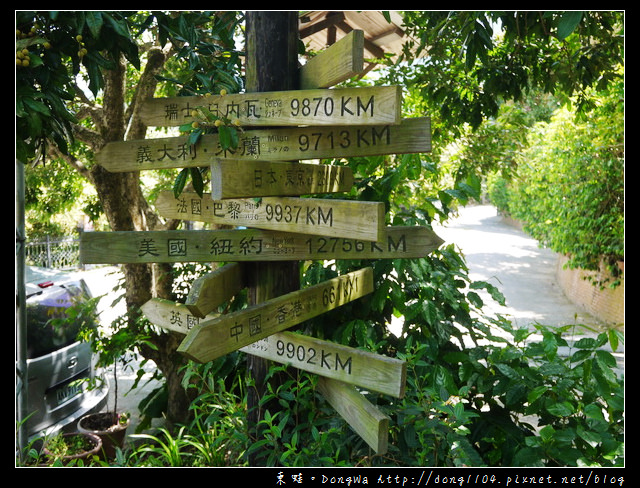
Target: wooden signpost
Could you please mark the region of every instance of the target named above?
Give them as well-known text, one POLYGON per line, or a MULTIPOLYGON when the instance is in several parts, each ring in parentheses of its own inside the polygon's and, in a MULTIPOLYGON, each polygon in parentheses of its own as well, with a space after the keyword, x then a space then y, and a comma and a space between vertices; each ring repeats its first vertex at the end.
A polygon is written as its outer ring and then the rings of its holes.
POLYGON ((402 90, 400 86, 370 86, 366 87, 280 91, 274 92, 253 92, 249 93, 148 99, 141 106, 140 115, 144 123, 149 126, 179 126, 197 121, 204 124, 207 120, 204 114, 211 114, 217 118, 225 118, 229 120, 237 120, 241 127, 259 126, 304 125, 316 126, 323 125, 373 125, 396 124, 400 122, 400 115, 402 90))
POLYGON ((85 232, 80 235, 80 260, 86 264, 101 264, 175 262, 197 262, 201 263, 220 262, 291 261, 345 259, 409 259, 425 257, 445 242, 429 228, 416 226, 390 226, 384 228, 381 238, 377 242, 354 239, 300 234, 256 229, 164 231, 136 232, 132 231, 110 232, 85 232))
POLYGON ((319 159, 413 153, 423 153, 431 151, 430 119, 426 117, 403 119, 399 125, 346 126, 296 127, 248 130, 242 132, 237 149, 222 151, 217 134, 203 135, 197 145, 189 146, 187 136, 139 140, 108 143, 96 156, 97 162, 110 172, 121 172, 190 167, 205 167, 219 157, 240 160, 259 160, 278 161, 319 159))
POLYGON ((183 192, 177 199, 170 190, 159 193, 155 206, 159 213, 166 218, 205 222, 306 234, 359 239, 369 241, 377 241, 381 238, 385 223, 385 214, 384 203, 328 199, 281 197, 269 197, 254 199, 237 199, 213 200, 210 194, 205 194, 201 197, 195 192, 183 192))
POLYGON ((250 306, 245 309, 227 314, 211 320, 200 322, 199 326, 189 332, 178 348, 178 352, 197 362, 208 362, 266 337, 276 332, 280 332, 373 292, 373 268, 364 268, 313 286, 282 295, 267 301, 250 306))
MULTIPOLYGON (((295 48, 296 15, 252 16, 247 18, 247 93, 151 99, 140 108, 143 121, 150 126, 179 126, 192 123, 212 124, 215 117, 238 123, 238 148, 222 150, 217 133, 204 135, 192 146, 185 136, 108 143, 96 156, 97 162, 110 172, 121 172, 194 167, 211 167, 211 194, 182 193, 177 199, 170 191, 161 193, 154 205, 165 218, 229 225, 234 228, 221 230, 126 232, 84 232, 80 238, 80 260, 86 264, 218 262, 226 264, 194 281, 185 305, 154 297, 141 307, 146 317, 157 326, 185 336, 177 351, 196 362, 207 362, 239 349, 248 354, 248 367, 256 379, 257 372, 265 369, 262 359, 288 364, 319 375, 318 389, 347 422, 378 454, 386 453, 389 420, 354 387, 402 398, 405 394, 406 362, 287 331, 292 327, 373 292, 373 268, 364 268, 300 290, 289 277, 298 273, 290 264, 305 260, 422 258, 444 243, 431 229, 420 227, 385 227, 384 203, 295 196, 349 192, 355 181, 349 167, 301 163, 297 161, 429 152, 431 148, 430 118, 401 119, 402 87, 372 87, 328 88, 364 71, 364 32, 355 30, 298 69, 301 89, 291 90, 297 63, 295 48), (211 312, 240 292, 251 281, 249 307, 230 313, 217 314, 211 312), (281 48, 275 56, 255 32, 268 30, 281 48), (274 83, 271 64, 288 79, 274 83), (272 277, 280 273, 278 286, 272 277), (250 273, 245 262, 253 262, 250 273)), ((255 410, 259 380, 249 394, 248 405, 252 416, 255 410)))
POLYGON ((267 161, 244 161, 225 159, 216 159, 211 164, 211 196, 215 200, 250 197, 285 196, 295 196, 326 193, 349 192, 354 184, 353 174, 349 167, 333 165, 267 161))

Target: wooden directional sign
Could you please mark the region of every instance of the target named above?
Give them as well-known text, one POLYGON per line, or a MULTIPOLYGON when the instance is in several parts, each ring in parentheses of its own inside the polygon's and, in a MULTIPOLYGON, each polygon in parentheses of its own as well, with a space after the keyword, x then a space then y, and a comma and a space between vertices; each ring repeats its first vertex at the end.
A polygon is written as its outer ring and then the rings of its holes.
POLYGON ((224 262, 353 259, 368 259, 423 258, 445 242, 430 229, 416 226, 391 226, 384 229, 382 237, 376 242, 367 242, 360 240, 321 236, 315 236, 255 229, 171 231, 126 232, 85 232, 80 235, 80 261, 85 264, 151 263, 156 262, 224 262))
POLYGON ((359 386, 370 390, 400 398, 404 397, 406 377, 406 362, 346 346, 287 331, 274 334, 240 349, 244 352, 281 363, 291 365, 299 369, 359 386))
POLYGON ((320 377, 318 383, 318 389, 335 410, 346 420, 356 433, 378 454, 386 454, 388 445, 389 418, 380 411, 352 386, 331 378, 320 377))
POLYGON ((219 316, 216 314, 211 314, 202 318, 194 315, 184 304, 158 298, 153 298, 144 304, 141 309, 144 314, 150 322, 159 327, 175 332, 186 335, 192 328, 198 325, 201 321, 214 319, 219 316))
POLYGON ((368 241, 378 241, 384 229, 385 214, 384 203, 328 199, 284 197, 268 197, 257 199, 239 199, 213 200, 210 194, 205 194, 201 197, 195 192, 183 192, 177 199, 171 191, 160 192, 155 204, 156 210, 166 218, 205 222, 237 226, 244 226, 286 232, 360 239, 368 241))
POLYGON ((218 318, 200 322, 199 326, 189 332, 178 348, 178 352, 195 361, 203 363, 210 361, 262 339, 276 332, 280 332, 373 292, 373 268, 364 268, 304 289, 298 290, 258 304, 250 306, 242 310, 223 315, 218 318))
POLYGON ((227 301, 240 292, 244 287, 244 270, 241 263, 233 262, 225 265, 213 271, 195 279, 191 287, 185 302, 186 306, 192 314, 198 317, 203 317, 213 310, 227 301))
POLYGON ((328 88, 362 73, 364 69, 364 32, 360 30, 353 30, 340 40, 307 61, 300 69, 300 85, 302 89, 315 88, 328 88))
POLYGON ((270 196, 295 196, 326 193, 347 192, 352 188, 354 181, 351 169, 345 166, 337 166, 322 164, 313 164, 290 162, 247 161, 224 159, 217 159, 211 164, 212 198, 216 200, 234 198, 270 196))
POLYGON ((301 160, 395 154, 422 153, 431 151, 430 118, 412 118, 403 120, 399 125, 295 127, 247 130, 241 133, 237 149, 222 151, 217 134, 204 135, 196 146, 189 146, 187 136, 115 142, 108 143, 96 156, 97 162, 110 172, 137 171, 159 169, 208 166, 217 158, 249 160, 301 160))
POLYGON ((199 96, 187 96, 168 98, 152 98, 144 101, 140 110, 140 118, 147 126, 178 126, 196 121, 202 122, 206 120, 201 116, 197 116, 198 107, 216 117, 239 121, 239 125, 243 127, 255 126, 342 125, 367 125, 398 124, 400 120, 402 97, 402 89, 398 86, 382 87, 378 86, 329 89, 320 89, 199 96))

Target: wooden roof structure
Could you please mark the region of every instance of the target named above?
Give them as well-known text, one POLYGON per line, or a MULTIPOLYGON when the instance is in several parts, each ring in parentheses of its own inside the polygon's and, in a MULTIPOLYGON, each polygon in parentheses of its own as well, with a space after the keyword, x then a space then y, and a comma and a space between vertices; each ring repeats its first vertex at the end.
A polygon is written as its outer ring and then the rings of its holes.
MULTIPOLYGON (((310 51, 322 51, 339 40, 353 30, 362 30, 364 34, 364 55, 365 59, 381 58, 389 54, 393 60, 401 51, 403 44, 407 39, 402 25, 403 21, 399 13, 390 10, 391 24, 380 11, 301 11, 299 19, 299 28, 300 38, 310 51)), ((374 67, 376 63, 370 62, 368 71, 374 67)))

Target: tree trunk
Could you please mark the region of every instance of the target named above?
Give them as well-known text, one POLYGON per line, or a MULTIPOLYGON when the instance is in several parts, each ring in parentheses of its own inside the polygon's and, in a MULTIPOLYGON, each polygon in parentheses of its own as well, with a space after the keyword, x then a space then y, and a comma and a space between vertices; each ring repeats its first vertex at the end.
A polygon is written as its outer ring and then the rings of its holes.
MULTIPOLYGON (((97 165, 91 169, 90 176, 103 206, 106 217, 113 231, 139 231, 176 227, 173 223, 162 224, 145 199, 140 185, 139 172, 112 173, 97 165)), ((154 95, 155 83, 153 76, 164 64, 164 55, 161 50, 153 50, 149 55, 145 71, 136 91, 131 114, 125 114, 126 68, 123 61, 113 70, 105 71, 105 92, 102 119, 96 123, 100 130, 103 144, 125 140, 126 127, 129 126, 128 138, 140 139, 145 137, 146 127, 140 123, 136 114, 138 105, 135 100, 154 95)), ((163 374, 169 393, 167 417, 170 426, 176 422, 184 422, 188 417, 189 398, 181 383, 182 378, 178 370, 187 362, 176 350, 181 338, 173 333, 163 333, 149 337, 155 348, 144 345, 138 347, 145 358, 154 361, 163 374)), ((167 279, 171 265, 123 264, 121 268, 125 279, 125 298, 130 327, 137 327, 136 322, 140 315, 140 307, 154 296, 171 299, 171 281, 167 279)))

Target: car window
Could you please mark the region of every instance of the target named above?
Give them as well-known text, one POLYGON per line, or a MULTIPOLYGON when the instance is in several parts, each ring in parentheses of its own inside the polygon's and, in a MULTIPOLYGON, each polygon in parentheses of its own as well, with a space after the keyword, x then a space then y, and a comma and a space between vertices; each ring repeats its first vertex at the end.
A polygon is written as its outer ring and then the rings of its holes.
POLYGON ((75 342, 81 326, 81 321, 72 319, 75 314, 69 314, 70 307, 79 307, 87 303, 88 296, 85 290, 78 283, 70 283, 60 286, 51 286, 43 289, 33 294, 28 295, 26 304, 27 340, 27 356, 29 360, 52 352, 75 342))

